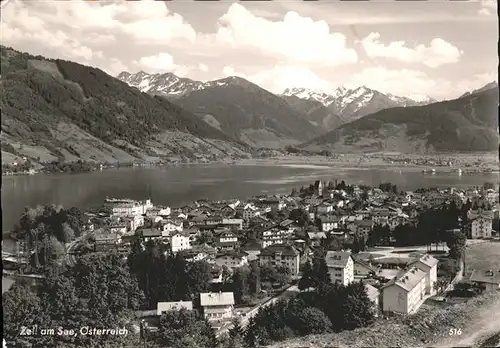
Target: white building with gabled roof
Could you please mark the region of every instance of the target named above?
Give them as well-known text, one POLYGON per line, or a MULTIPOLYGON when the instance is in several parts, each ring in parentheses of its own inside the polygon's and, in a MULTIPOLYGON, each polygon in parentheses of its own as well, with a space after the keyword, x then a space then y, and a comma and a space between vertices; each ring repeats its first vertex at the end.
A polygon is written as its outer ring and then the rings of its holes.
POLYGON ((209 292, 211 293, 200 293, 200 306, 202 307, 204 318, 210 321, 218 321, 226 319, 231 319, 233 316, 233 312, 235 301, 233 292, 221 292, 215 293, 209 292))
POLYGON ((401 271, 398 275, 382 287, 382 308, 384 312, 392 312, 406 314, 410 314, 416 312, 423 302, 426 294, 426 279, 427 273, 417 267, 411 267, 410 269, 401 271))

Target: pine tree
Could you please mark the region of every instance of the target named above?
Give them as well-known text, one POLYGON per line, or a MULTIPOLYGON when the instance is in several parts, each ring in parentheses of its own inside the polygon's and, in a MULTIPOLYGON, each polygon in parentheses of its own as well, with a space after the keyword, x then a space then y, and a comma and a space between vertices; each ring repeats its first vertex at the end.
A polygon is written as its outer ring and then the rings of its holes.
POLYGON ((314 258, 312 268, 312 277, 311 275, 312 281, 314 287, 320 288, 331 284, 331 279, 326 262, 324 256, 318 256, 314 258))
POLYGON ((306 265, 305 263, 302 275, 302 276, 298 283, 298 287, 301 291, 302 290, 308 289, 313 286, 313 282, 312 275, 313 277, 312 270, 312 266, 310 260, 307 260, 306 265))

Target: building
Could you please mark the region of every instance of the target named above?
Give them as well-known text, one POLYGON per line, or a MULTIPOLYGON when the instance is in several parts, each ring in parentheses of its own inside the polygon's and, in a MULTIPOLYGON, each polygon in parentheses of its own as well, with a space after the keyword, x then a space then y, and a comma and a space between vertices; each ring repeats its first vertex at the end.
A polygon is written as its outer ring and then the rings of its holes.
POLYGON ((239 230, 243 229, 243 219, 233 218, 223 218, 221 223, 220 226, 231 228, 235 228, 235 229, 239 230))
POLYGON ((140 231, 140 235, 142 239, 146 242, 150 241, 148 240, 154 240, 163 238, 162 237, 162 233, 159 229, 155 228, 142 228, 140 231))
POLYGON ((322 195, 323 197, 323 182, 320 180, 316 180, 314 184, 314 190, 315 194, 316 194, 321 197, 322 195))
POLYGON ((492 224, 493 216, 492 211, 476 210, 478 211, 470 211, 468 215, 469 222, 470 226, 469 229, 470 231, 469 238, 475 239, 482 238, 491 238, 492 234, 492 224))
POLYGON ((244 220, 247 221, 257 216, 259 216, 261 215, 260 210, 253 206, 245 206, 244 208, 236 210, 241 214, 241 215, 244 220))
POLYGON ((200 293, 200 305, 202 308, 204 318, 210 321, 218 321, 226 319, 231 319, 233 315, 234 304, 235 304, 233 292, 221 292, 217 293, 200 293))
POLYGON ((415 262, 412 265, 427 273, 426 274, 426 294, 434 295, 436 293, 435 286, 437 282, 437 266, 439 262, 438 260, 430 255, 426 254, 421 257, 415 262))
POLYGON ((176 253, 182 250, 187 250, 191 249, 189 234, 184 233, 180 232, 175 232, 170 238, 170 244, 172 253, 176 253))
POLYGON ((345 286, 349 284, 354 281, 354 262, 349 252, 337 251, 328 251, 325 257, 325 259, 331 279, 333 283, 339 283, 345 286))
POLYGON ((262 232, 262 248, 266 248, 271 245, 278 244, 285 244, 288 238, 288 236, 287 232, 277 227, 274 227, 266 229, 262 232))
POLYGON ((358 237, 362 237, 366 239, 367 239, 374 226, 374 221, 370 220, 355 220, 354 222, 355 228, 355 232, 358 237))
POLYGON ((379 270, 377 266, 372 265, 372 263, 358 258, 353 258, 354 264, 354 274, 355 278, 363 278, 368 277, 372 275, 376 275, 377 274, 379 270))
POLYGON ((317 214, 327 214, 333 212, 333 205, 325 202, 322 202, 322 203, 317 206, 316 205, 316 210, 317 214))
POLYGON ((426 291, 426 275, 428 274, 417 267, 412 267, 406 271, 402 270, 398 275, 382 287, 382 308, 384 312, 394 312, 404 314, 410 314, 416 312, 422 303, 423 303, 426 291))
POLYGON ((145 214, 148 209, 153 208, 153 204, 152 204, 150 199, 143 201, 137 201, 129 199, 106 199, 105 202, 106 207, 110 208, 113 216, 119 216, 123 217, 141 215, 145 214))
POLYGON ((280 244, 276 244, 267 247, 262 250, 259 255, 259 264, 262 265, 266 264, 270 264, 274 266, 282 266, 286 267, 290 271, 290 275, 294 276, 298 275, 299 271, 300 261, 300 254, 293 246, 289 245, 280 244))
POLYGON ((185 309, 189 311, 193 310, 193 305, 192 301, 179 301, 175 302, 158 302, 157 307, 157 315, 160 316, 165 313, 169 311, 177 311, 181 309, 185 309))
POLYGON ((339 228, 339 219, 337 216, 333 215, 328 215, 330 216, 322 216, 318 218, 320 220, 321 226, 321 230, 324 232, 328 232, 332 230, 333 229, 339 228))
POLYGON ((235 269, 243 266, 248 265, 248 253, 242 251, 236 252, 238 251, 230 251, 217 255, 215 261, 216 264, 221 267, 225 267, 231 271, 235 269))
POLYGON ((327 238, 325 232, 308 232, 307 235, 308 240, 312 246, 320 246, 322 240, 327 238))
POLYGON ((500 290, 500 270, 496 271, 491 270, 485 271, 474 270, 471 275, 469 281, 476 284, 484 287, 486 291, 496 291, 500 290))
POLYGON ((183 221, 179 219, 167 219, 162 221, 162 232, 163 236, 170 236, 170 234, 183 231, 183 221))

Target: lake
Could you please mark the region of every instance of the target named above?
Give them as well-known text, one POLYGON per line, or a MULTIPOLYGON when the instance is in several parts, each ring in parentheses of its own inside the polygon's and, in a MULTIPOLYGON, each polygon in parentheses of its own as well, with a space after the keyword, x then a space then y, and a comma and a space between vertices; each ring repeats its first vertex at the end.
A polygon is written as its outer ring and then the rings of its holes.
MULTIPOLYGON (((348 183, 354 183, 376 186, 381 182, 392 182, 403 190, 412 190, 422 187, 444 186, 463 187, 481 185, 485 182, 499 182, 499 174, 480 174, 459 176, 455 173, 422 174, 420 169, 410 168, 402 171, 396 170, 360 168, 345 168, 321 165, 231 165, 213 164, 209 165, 191 165, 156 168, 132 168, 108 170, 94 173, 21 176, 3 176, 2 199, 3 218, 2 225, 3 231, 11 230, 18 221, 24 207, 48 204, 54 204, 66 207, 76 206, 83 209, 100 206, 106 197, 124 197, 141 200, 150 196, 154 204, 179 206, 201 198, 215 199, 244 198, 263 193, 290 193, 293 188, 311 184, 314 180, 344 180, 348 183)), ((3 276, 2 281, 2 292, 6 291, 14 281, 3 276)), ((11 249, 13 244, 5 237, 3 249, 11 249)))
POLYGON ((208 165, 188 165, 171 167, 115 169, 92 173, 21 176, 11 176, 3 177, 2 198, 3 219, 2 226, 3 231, 8 231, 17 223, 24 207, 48 204, 54 204, 66 207, 75 206, 84 209, 101 205, 106 197, 114 197, 140 199, 150 197, 155 204, 174 206, 180 206, 194 200, 204 198, 213 199, 244 198, 263 193, 289 193, 293 188, 308 185, 317 179, 328 180, 344 180, 348 183, 359 183, 376 186, 381 182, 392 182, 403 190, 411 190, 422 187, 443 186, 466 187, 491 182, 499 183, 499 174, 489 174, 459 175, 455 173, 422 174, 420 169, 392 170, 361 168, 348 168, 308 165, 237 165, 212 164, 208 165))

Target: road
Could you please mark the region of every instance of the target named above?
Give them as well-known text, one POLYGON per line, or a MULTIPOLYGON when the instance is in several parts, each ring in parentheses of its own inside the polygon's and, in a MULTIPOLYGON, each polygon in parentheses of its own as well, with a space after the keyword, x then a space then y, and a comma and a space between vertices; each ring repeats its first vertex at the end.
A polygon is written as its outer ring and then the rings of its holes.
POLYGON ((75 252, 74 254, 75 249, 80 242, 90 235, 91 235, 91 231, 90 233, 86 233, 67 244, 66 245, 66 250, 65 261, 68 266, 72 266, 75 265, 76 261, 75 252))

